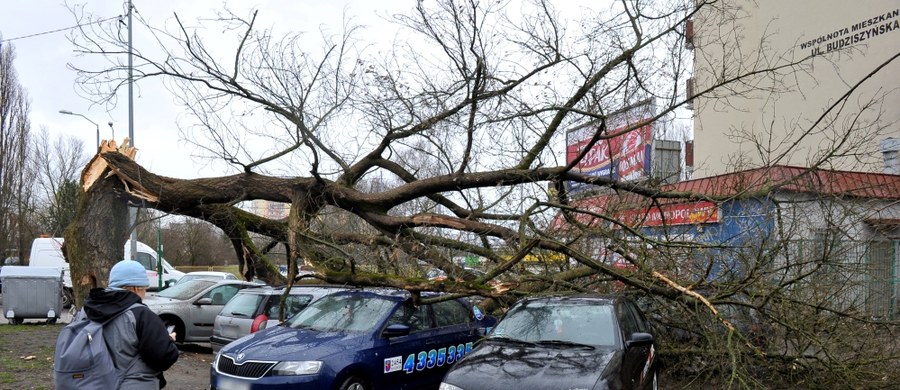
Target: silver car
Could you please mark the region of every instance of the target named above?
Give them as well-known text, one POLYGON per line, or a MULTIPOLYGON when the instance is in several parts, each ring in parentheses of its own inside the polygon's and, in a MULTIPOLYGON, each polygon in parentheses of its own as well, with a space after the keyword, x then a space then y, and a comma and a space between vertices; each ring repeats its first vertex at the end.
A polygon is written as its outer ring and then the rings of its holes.
POLYGON ((196 271, 192 272, 189 272, 180 278, 177 283, 182 283, 186 282, 190 280, 200 279, 219 280, 238 280, 238 278, 233 274, 229 272, 211 271, 196 271))
MULTIPOLYGON (((279 323, 281 298, 284 292, 284 287, 267 287, 242 290, 231 300, 225 306, 215 319, 212 336, 209 340, 214 353, 234 340, 279 323)), ((284 318, 288 319, 316 300, 331 293, 347 289, 340 286, 316 285, 294 285, 290 291, 290 295, 285 303, 286 311, 284 318)))
POLYGON ((242 289, 262 286, 260 284, 234 280, 217 280, 197 279, 177 284, 154 295, 148 295, 143 301, 152 311, 158 314, 167 326, 172 326, 178 342, 208 342, 211 334, 215 318, 225 305, 231 299, 242 289))

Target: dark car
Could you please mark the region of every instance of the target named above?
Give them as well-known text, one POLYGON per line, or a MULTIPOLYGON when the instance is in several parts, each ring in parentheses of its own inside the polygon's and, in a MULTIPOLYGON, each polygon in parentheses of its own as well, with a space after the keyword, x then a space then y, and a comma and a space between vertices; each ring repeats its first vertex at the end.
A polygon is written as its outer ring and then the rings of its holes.
MULTIPOLYGON (((284 324, 268 328, 232 342, 221 349, 211 368, 211 390, 254 389, 338 389, 342 390, 436 388, 449 367, 470 351, 474 343, 495 321, 461 299, 451 299, 433 303, 416 304, 410 293, 404 290, 382 289, 354 289, 330 294, 312 303, 284 324)), ((438 296, 423 293, 422 299, 438 296)))
MULTIPOLYGON (((281 313, 281 301, 286 287, 276 287, 266 286, 264 287, 246 289, 241 291, 225 305, 221 312, 216 316, 210 341, 210 345, 214 352, 236 339, 280 323, 281 313)), ((310 303, 328 294, 346 289, 347 287, 322 285, 296 285, 291 288, 289 295, 285 302, 285 308, 284 319, 288 319, 299 312, 310 303)))
POLYGON ((440 386, 441 390, 511 389, 657 389, 658 364, 654 340, 645 317, 631 300, 620 295, 582 295, 578 296, 529 298, 516 303, 485 339, 447 373, 440 386))

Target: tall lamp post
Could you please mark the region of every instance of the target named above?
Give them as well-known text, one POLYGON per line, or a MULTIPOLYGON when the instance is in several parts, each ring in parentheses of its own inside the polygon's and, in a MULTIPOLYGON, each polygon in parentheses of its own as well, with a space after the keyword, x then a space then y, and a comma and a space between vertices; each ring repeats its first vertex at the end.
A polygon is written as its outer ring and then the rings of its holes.
POLYGON ((96 131, 96 142, 98 150, 99 150, 100 144, 99 125, 95 122, 89 118, 81 114, 66 110, 61 110, 58 112, 62 114, 69 115, 78 116, 83 118, 95 125, 96 131))

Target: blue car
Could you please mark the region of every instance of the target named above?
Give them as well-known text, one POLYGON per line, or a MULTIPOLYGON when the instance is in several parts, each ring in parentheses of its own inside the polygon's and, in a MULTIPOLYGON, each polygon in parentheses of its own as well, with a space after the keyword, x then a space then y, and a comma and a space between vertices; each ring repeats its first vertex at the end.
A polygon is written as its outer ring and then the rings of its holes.
MULTIPOLYGON (((304 389, 333 389, 348 390, 436 388, 451 365, 471 350, 474 342, 487 332, 496 321, 462 299, 452 299, 417 305, 410 293, 404 290, 382 289, 355 289, 335 293, 319 299, 283 324, 241 338, 223 347, 211 367, 210 384, 213 390, 304 389)), ((422 294, 423 301, 440 296, 432 294, 422 294)))

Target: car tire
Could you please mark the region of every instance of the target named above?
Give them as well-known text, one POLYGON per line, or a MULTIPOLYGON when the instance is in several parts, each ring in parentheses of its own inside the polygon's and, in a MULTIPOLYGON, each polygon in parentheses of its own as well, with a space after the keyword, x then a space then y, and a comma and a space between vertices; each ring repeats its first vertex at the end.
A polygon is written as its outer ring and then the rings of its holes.
POLYGON ((72 289, 68 288, 64 288, 62 292, 62 307, 67 309, 73 306, 74 302, 74 294, 72 289))
POLYGON ((11 325, 19 325, 23 324, 24 320, 23 318, 15 317, 8 320, 11 325))
POLYGON ((361 378, 356 376, 351 376, 344 380, 338 390, 370 390, 371 388, 368 383, 368 382, 361 378))
POLYGON ((185 335, 185 328, 181 321, 177 319, 170 317, 163 318, 163 320, 165 327, 174 326, 174 330, 176 334, 176 340, 174 340, 178 343, 183 343, 185 335))

